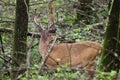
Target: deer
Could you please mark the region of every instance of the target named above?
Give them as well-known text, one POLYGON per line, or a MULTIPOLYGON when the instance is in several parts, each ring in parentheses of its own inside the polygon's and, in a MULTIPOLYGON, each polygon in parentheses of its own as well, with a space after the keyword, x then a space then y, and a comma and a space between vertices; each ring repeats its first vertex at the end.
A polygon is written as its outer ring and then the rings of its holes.
MULTIPOLYGON (((66 43, 55 43, 52 48, 48 57, 45 62, 45 65, 50 69, 57 68, 61 66, 65 66, 68 67, 66 66, 73 68, 84 68, 89 71, 88 72, 88 74, 90 74, 89 78, 88 79, 88 80, 92 80, 94 74, 95 73, 88 70, 94 70, 95 70, 96 64, 96 58, 100 53, 101 47, 99 43, 98 42, 90 41, 82 41, 82 42, 66 43)), ((39 49, 38 49, 43 59, 44 57, 45 59, 46 52, 47 54, 49 47, 50 49, 51 44, 50 43, 54 38, 56 31, 56 29, 43 29, 41 24, 38 24, 36 20, 37 19, 34 19, 34 23, 36 24, 41 36, 39 42, 39 49)))

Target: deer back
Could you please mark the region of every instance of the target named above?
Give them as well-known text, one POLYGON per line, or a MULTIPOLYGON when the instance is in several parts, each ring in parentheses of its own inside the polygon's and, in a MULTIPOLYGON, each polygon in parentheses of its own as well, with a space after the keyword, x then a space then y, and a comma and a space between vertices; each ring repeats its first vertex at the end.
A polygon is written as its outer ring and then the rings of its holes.
MULTIPOLYGON (((78 66, 80 65, 85 66, 96 57, 99 53, 100 48, 100 44, 96 43, 98 42, 86 41, 82 41, 84 42, 68 43, 64 43, 56 44, 54 45, 52 50, 46 62, 47 65, 51 68, 55 68, 61 65, 73 67, 78 66)), ((46 54, 50 46, 49 41, 50 41, 49 38, 50 40, 49 36, 46 40, 47 41, 44 41, 40 40, 39 49, 40 52, 43 58, 44 58, 44 57, 46 54)))

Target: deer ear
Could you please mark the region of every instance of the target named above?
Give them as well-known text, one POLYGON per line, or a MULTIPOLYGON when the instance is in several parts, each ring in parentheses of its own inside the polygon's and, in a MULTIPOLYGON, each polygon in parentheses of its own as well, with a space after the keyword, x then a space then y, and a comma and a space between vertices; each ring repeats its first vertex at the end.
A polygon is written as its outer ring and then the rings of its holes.
POLYGON ((56 33, 56 28, 48 31, 51 33, 56 33))

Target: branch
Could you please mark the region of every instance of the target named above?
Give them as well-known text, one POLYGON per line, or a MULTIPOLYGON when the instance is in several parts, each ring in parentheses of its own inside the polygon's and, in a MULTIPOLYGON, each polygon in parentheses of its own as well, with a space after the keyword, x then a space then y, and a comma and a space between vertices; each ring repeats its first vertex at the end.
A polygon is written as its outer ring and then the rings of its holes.
MULTIPOLYGON (((13 33, 13 29, 9 28, 0 28, 0 32, 5 33, 13 33)), ((39 38, 40 36, 40 34, 32 32, 28 32, 27 35, 28 36, 32 36, 33 34, 35 38, 39 38)))
POLYGON ((10 21, 0 20, 0 23, 16 23, 14 21, 10 21))
POLYGON ((10 72, 10 71, 15 72, 27 71, 25 70, 28 68, 24 67, 17 67, 15 68, 8 69, 2 70, 0 70, 0 74, 6 74, 10 72))
POLYGON ((48 2, 38 2, 34 3, 36 2, 34 1, 30 3, 29 6, 33 6, 42 4, 46 4, 48 2))
POLYGON ((4 54, 4 52, 3 43, 1 33, 0 35, 0 48, 4 54))
POLYGON ((105 23, 106 22, 99 22, 101 23, 90 24, 92 25, 88 25, 86 26, 98 27, 103 27, 105 23))
POLYGON ((12 33, 13 31, 13 30, 9 28, 0 28, 0 32, 5 33, 3 32, 7 33, 5 32, 12 33))
MULTIPOLYGON (((60 37, 59 35, 57 39, 61 41, 61 42, 64 41, 62 42, 72 43, 76 41, 73 39, 67 38, 63 35, 60 35, 60 37)), ((0 28, 0 32, 5 33, 13 33, 13 29, 9 28, 0 28)), ((28 31, 27 36, 30 36, 35 35, 32 37, 36 38, 40 38, 40 34, 38 33, 33 32, 29 32, 28 31)))

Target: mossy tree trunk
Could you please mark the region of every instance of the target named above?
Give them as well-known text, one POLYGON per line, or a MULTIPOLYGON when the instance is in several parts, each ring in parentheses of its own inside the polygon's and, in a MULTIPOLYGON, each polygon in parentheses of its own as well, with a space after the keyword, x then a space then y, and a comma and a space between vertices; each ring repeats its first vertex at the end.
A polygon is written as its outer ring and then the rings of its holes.
POLYGON ((120 68, 120 0, 113 0, 113 1, 109 10, 110 10, 109 12, 109 16, 108 23, 105 35, 104 46, 103 45, 104 49, 102 51, 101 59, 101 63, 100 68, 105 71, 109 71, 114 70, 118 71, 120 68))
MULTIPOLYGON (((16 0, 16 16, 15 21, 14 34, 13 49, 13 56, 12 54, 13 64, 14 64, 12 68, 21 67, 21 66, 25 66, 26 61, 27 49, 27 35, 28 21, 28 15, 27 10, 28 12, 28 6, 29 0, 16 0)), ((20 72, 18 71, 14 72, 13 71, 12 80, 15 80, 20 72)))

